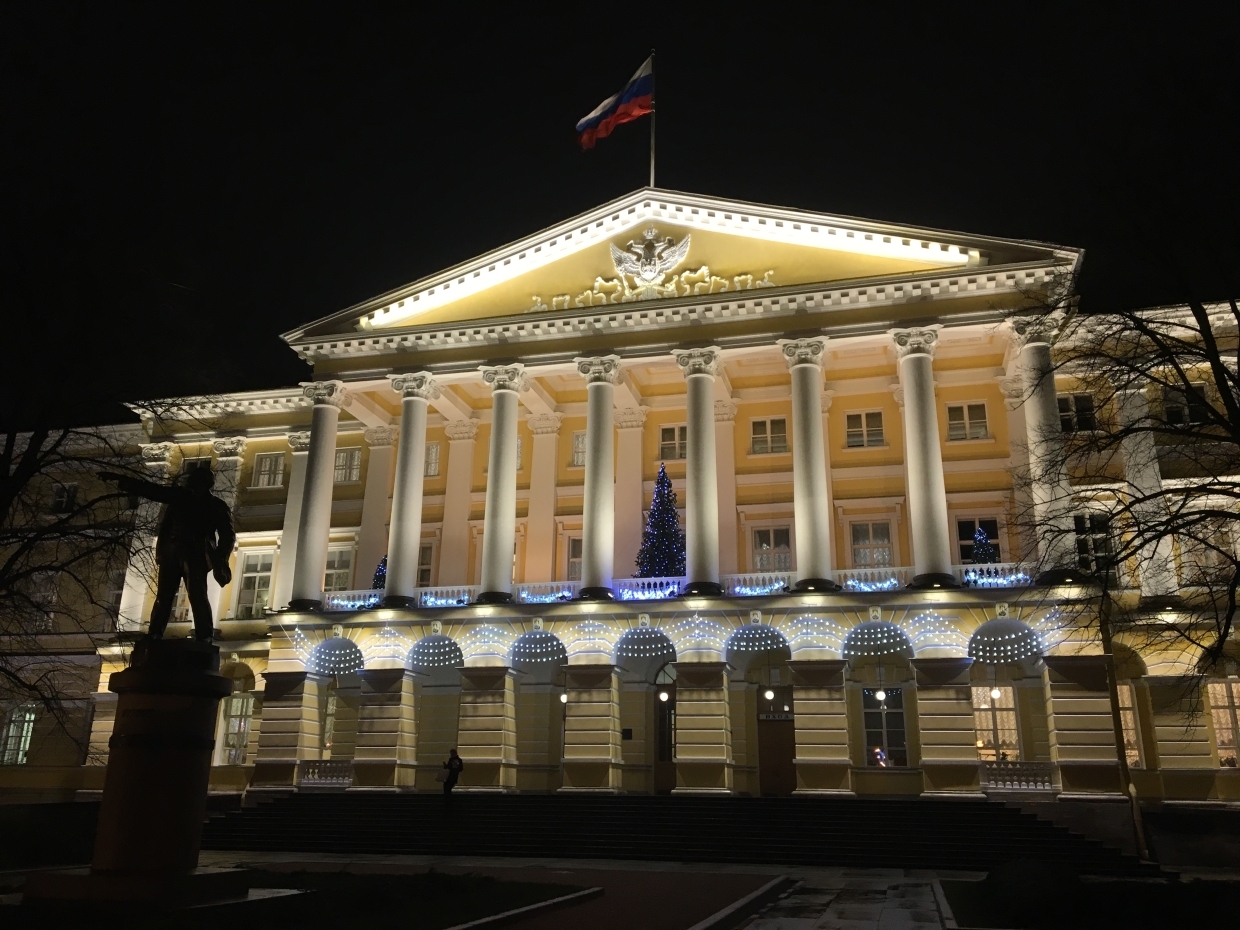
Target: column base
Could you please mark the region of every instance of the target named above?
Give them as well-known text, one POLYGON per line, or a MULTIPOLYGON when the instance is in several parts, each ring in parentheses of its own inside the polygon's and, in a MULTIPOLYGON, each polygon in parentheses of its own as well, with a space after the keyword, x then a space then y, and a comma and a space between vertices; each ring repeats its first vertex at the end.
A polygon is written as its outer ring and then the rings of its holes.
POLYGON ((289 601, 288 609, 292 611, 321 611, 323 604, 322 600, 296 598, 289 601))
POLYGON ((700 581, 688 582, 681 592, 682 596, 715 597, 722 597, 725 593, 723 586, 717 582, 700 581))
POLYGON ((495 591, 484 591, 478 595, 475 603, 480 604, 506 604, 514 602, 512 592, 495 591))
POLYGON ((609 601, 614 600, 614 592, 610 587, 583 587, 579 592, 578 599, 585 601, 609 601))
POLYGON ((1035 583, 1040 586, 1056 586, 1082 583, 1086 580, 1085 575, 1079 568, 1071 567, 1049 569, 1038 575, 1035 583))
POLYGON ((417 599, 414 597, 399 595, 386 595, 382 600, 380 604, 381 608, 404 609, 409 609, 418 607, 417 599))
POLYGON ((954 575, 947 573, 925 573, 914 576, 909 587, 918 589, 958 588, 959 584, 954 575))
POLYGON ((818 578, 805 578, 796 582, 792 588, 792 593, 814 593, 835 592, 840 590, 839 586, 835 582, 828 579, 818 578))

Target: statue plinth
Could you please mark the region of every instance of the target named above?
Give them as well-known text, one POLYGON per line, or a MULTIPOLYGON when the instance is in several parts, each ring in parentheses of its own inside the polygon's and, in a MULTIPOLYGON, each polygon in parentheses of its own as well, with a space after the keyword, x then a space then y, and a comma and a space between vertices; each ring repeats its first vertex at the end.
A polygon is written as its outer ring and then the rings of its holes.
POLYGON ((91 869, 31 874, 26 885, 25 900, 143 900, 182 904, 247 896, 245 871, 197 869, 213 750, 218 701, 231 692, 231 681, 219 673, 219 648, 200 641, 144 639, 136 643, 130 667, 111 676, 108 689, 119 694, 91 869))

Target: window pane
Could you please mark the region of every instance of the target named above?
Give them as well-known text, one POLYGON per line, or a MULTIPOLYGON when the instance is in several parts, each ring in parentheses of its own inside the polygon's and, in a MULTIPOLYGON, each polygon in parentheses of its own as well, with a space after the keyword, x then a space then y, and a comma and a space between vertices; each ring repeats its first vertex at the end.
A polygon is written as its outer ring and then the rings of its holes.
POLYGON ((755 549, 767 549, 771 548, 771 535, 769 530, 755 530, 754 535, 754 545, 755 549))
POLYGON ((1074 399, 1077 429, 1084 431, 1094 430, 1096 426, 1096 421, 1093 401, 1093 397, 1089 395, 1075 395, 1074 399))
POLYGON ((440 457, 440 444, 437 442, 428 442, 425 446, 425 460, 424 477, 433 477, 439 475, 440 457))
POLYGON ((874 446, 883 444, 883 435, 882 412, 870 412, 865 415, 866 427, 866 436, 865 441, 866 445, 874 446))
POLYGON ((786 430, 786 419, 772 419, 769 424, 770 428, 770 451, 774 453, 786 453, 788 448, 786 430))
POLYGON ((973 404, 968 406, 969 434, 969 438, 974 439, 987 438, 986 408, 984 404, 973 404))
POLYGON ((762 420, 756 420, 751 422, 751 454, 764 454, 770 451, 770 447, 767 430, 768 425, 766 421, 762 420))
POLYGON ((890 543, 890 528, 889 523, 885 522, 871 524, 871 530, 872 538, 875 543, 879 543, 886 545, 890 543))
POLYGON ((867 523, 853 523, 851 527, 852 542, 854 546, 868 544, 870 540, 870 525, 867 523))
POLYGON ((866 445, 865 434, 862 427, 862 414, 848 414, 846 417, 846 447, 860 447, 866 445))
POLYGON ((776 549, 790 549, 790 532, 788 528, 778 528, 773 530, 773 544, 776 549))
POLYGON ((957 520, 958 530, 958 540, 972 543, 976 529, 976 523, 972 520, 957 520))
POLYGON ((965 420, 964 408, 959 406, 947 408, 948 416, 948 441, 957 441, 967 438, 967 430, 965 420))

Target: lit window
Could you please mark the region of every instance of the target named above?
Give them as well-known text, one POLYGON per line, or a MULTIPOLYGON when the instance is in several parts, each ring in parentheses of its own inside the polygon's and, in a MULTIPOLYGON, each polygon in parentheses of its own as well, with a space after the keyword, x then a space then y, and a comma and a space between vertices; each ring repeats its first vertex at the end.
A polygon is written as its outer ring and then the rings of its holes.
POLYGON ((269 602, 269 596, 272 577, 273 552, 251 553, 243 553, 241 574, 236 617, 242 620, 264 618, 269 602))
POLYGON ((584 467, 586 456, 586 431, 575 431, 572 435, 572 452, 571 465, 574 467, 584 467))
POLYGON ((1164 396, 1164 414, 1167 424, 1173 426, 1184 426, 1200 424, 1207 421, 1210 408, 1205 398, 1205 385, 1193 384, 1188 390, 1174 389, 1166 389, 1164 396))
POLYGON ((328 592, 349 590, 352 576, 352 552, 348 549, 334 549, 329 551, 323 591, 328 592))
POLYGON ((417 586, 423 588, 431 586, 434 551, 434 544, 424 544, 420 546, 417 570, 417 586))
POLYGON ((851 413, 846 415, 846 447, 853 448, 884 445, 883 421, 881 410, 861 413, 851 413))
POLYGON ((36 704, 23 704, 12 709, 6 717, 2 735, 4 741, 0 745, 0 765, 21 765, 26 763, 32 736, 36 712, 36 704))
POLYGON ((66 514, 72 512, 76 504, 78 489, 77 484, 57 484, 52 490, 52 499, 49 512, 56 514, 66 514))
POLYGON ((440 463, 440 442, 427 442, 425 445, 425 456, 424 477, 435 477, 439 475, 440 463))
POLYGON ((582 576, 582 562, 583 542, 581 537, 567 537, 567 581, 580 581, 582 576))
POLYGON ((977 741, 978 759, 985 761, 1019 761, 1020 757, 1013 688, 1009 686, 994 687, 990 686, 983 687, 975 686, 972 690, 974 719, 977 741))
POLYGON ((853 567, 860 568, 888 567, 892 565, 892 552, 890 524, 886 521, 880 522, 851 523, 851 534, 853 567))
POLYGON ((960 558, 960 564, 972 564, 974 560, 974 549, 976 538, 976 533, 979 527, 985 531, 988 540, 994 551, 994 558, 988 562, 1002 562, 997 519, 958 519, 957 523, 958 529, 958 546, 960 558))
POLYGON ((687 425, 661 427, 660 433, 660 459, 664 461, 685 459, 687 455, 687 425))
POLYGON ((907 765, 907 747, 902 692, 900 688, 875 689, 865 688, 863 692, 863 709, 866 745, 867 766, 880 767, 901 767, 907 765))
POLYGON ((1119 682, 1117 686, 1125 752, 1127 763, 1130 768, 1143 768, 1143 760, 1141 750, 1141 744, 1137 720, 1134 685, 1129 682, 1119 682))
POLYGON ((1078 564, 1081 570, 1090 574, 1109 572, 1113 568, 1111 556, 1112 551, 1108 517, 1103 514, 1092 513, 1075 515, 1074 519, 1078 564))
POLYGON ((221 765, 244 765, 246 758, 253 708, 253 695, 248 693, 234 693, 223 700, 223 743, 221 749, 221 765))
POLYGON ((1093 398, 1090 394, 1070 394, 1058 396, 1058 408, 1062 433, 1072 433, 1080 431, 1093 431, 1096 427, 1096 419, 1093 398))
POLYGON ((773 454, 784 453, 788 451, 786 418, 772 418, 751 421, 751 454, 773 454))
POLYGON ((252 486, 258 488, 268 488, 281 487, 283 483, 284 463, 284 453, 267 453, 255 456, 252 486))
POLYGON ((1231 768, 1237 767, 1237 737, 1240 732, 1240 679, 1228 679, 1208 683, 1208 692, 1220 766, 1231 768))
POLYGON ((987 430, 986 405, 982 404, 952 405, 947 407, 948 421, 948 441, 955 441, 990 438, 987 430))
POLYGON ((321 752, 322 758, 330 758, 334 736, 334 730, 337 712, 337 701, 336 686, 334 680, 329 686, 324 697, 323 710, 323 717, 321 735, 321 752))
POLYGON ((335 459, 334 479, 335 483, 345 483, 360 481, 361 453, 360 446, 336 450, 335 459))
POLYGON ((773 571, 784 572, 791 571, 790 530, 787 526, 768 529, 756 529, 753 533, 753 570, 757 572, 768 572, 773 571))

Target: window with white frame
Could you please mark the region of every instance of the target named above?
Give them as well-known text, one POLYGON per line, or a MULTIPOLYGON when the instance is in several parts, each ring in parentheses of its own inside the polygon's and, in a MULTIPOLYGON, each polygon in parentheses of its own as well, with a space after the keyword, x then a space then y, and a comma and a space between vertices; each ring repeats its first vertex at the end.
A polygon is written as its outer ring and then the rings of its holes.
POLYGON ((863 688, 863 711, 866 743, 867 767, 902 767, 907 765, 907 745, 902 688, 863 688))
POLYGON ((983 761, 1001 762, 1006 761, 1019 761, 1020 754, 1013 686, 972 686, 972 698, 978 758, 983 761))
POLYGON ((37 710, 35 704, 22 704, 11 709, 5 717, 0 745, 0 765, 12 766, 26 764, 37 710))
POLYGON ((1237 738, 1240 733, 1240 679, 1229 678, 1210 682, 1207 687, 1219 761, 1221 766, 1229 768, 1237 768, 1237 738))
POLYGON ((767 418, 751 420, 751 455, 787 453, 788 449, 786 418, 767 418))
POLYGON ((850 530, 853 568, 891 567, 892 563, 892 542, 889 521, 851 522, 850 530))
POLYGON ((753 571, 758 572, 787 572, 792 570, 790 527, 773 527, 753 530, 753 571))
POLYGON ((271 488, 282 487, 283 481, 285 458, 284 453, 265 453, 256 455, 254 464, 252 486, 256 488, 271 488))
POLYGON ((1061 431, 1066 434, 1071 433, 1092 431, 1096 429, 1097 422, 1092 394, 1058 394, 1058 407, 1061 427, 1061 431))
POLYGON ((660 441, 659 454, 662 461, 685 459, 687 455, 687 425, 661 426, 660 433, 660 441))
POLYGON ((846 414, 846 448, 854 448, 880 446, 884 445, 883 417, 881 410, 846 414))
POLYGON ((1208 417, 1209 406, 1206 400, 1205 388, 1204 384, 1191 384, 1188 389, 1164 389, 1164 416, 1167 423, 1173 426, 1184 426, 1205 423, 1208 417))
POLYGON ((241 556, 241 569, 238 590, 238 601, 236 611, 236 618, 241 620, 258 619, 263 618, 269 605, 274 556, 274 552, 243 552, 241 556))
POLYGON ((78 491, 78 485, 74 483, 61 483, 53 486, 51 502, 49 509, 52 514, 66 514, 72 512, 76 504, 78 491))
POLYGON ((574 431, 572 435, 572 448, 571 467, 584 467, 586 458, 586 431, 574 431))
POLYGON ((324 583, 324 591, 329 592, 350 590, 352 575, 352 549, 338 548, 329 550, 324 583))
POLYGON ((583 541, 580 536, 571 536, 566 538, 566 554, 567 558, 566 571, 567 581, 580 581, 582 577, 582 565, 583 541))
POLYGON ((1075 514, 1074 519, 1078 565, 1082 571, 1091 574, 1105 573, 1113 570, 1109 517, 1104 514, 1095 513, 1075 514))
POLYGON ((417 586, 422 588, 431 587, 434 555, 435 548, 433 544, 425 543, 420 545, 417 569, 417 586))
POLYGON ((947 441, 958 441, 990 438, 987 427, 986 406, 984 403, 947 405, 948 432, 947 441))
POLYGON ((253 711, 254 694, 244 692, 231 694, 222 701, 222 714, 223 736, 220 754, 220 765, 245 765, 253 711))
POLYGON ((125 581, 127 570, 123 567, 117 567, 107 572, 106 579, 106 587, 103 605, 105 612, 114 619, 119 617, 120 607, 124 592, 125 581))
POLYGON ((425 443, 425 454, 424 477, 435 477, 439 475, 440 471, 440 443, 436 441, 425 443))
POLYGON ((972 564, 974 559, 974 548, 976 540, 976 533, 979 528, 985 531, 987 539, 995 551, 994 562, 1003 562, 1002 557, 997 519, 983 518, 979 519, 957 519, 958 548, 960 559, 960 564, 972 564))
POLYGON ((360 481, 361 447, 349 447, 351 448, 338 449, 335 454, 334 483, 347 483, 360 481))
POLYGON ((1139 729, 1137 723, 1137 717, 1134 685, 1130 682, 1118 682, 1117 686, 1126 760, 1129 768, 1143 768, 1143 759, 1139 729))

